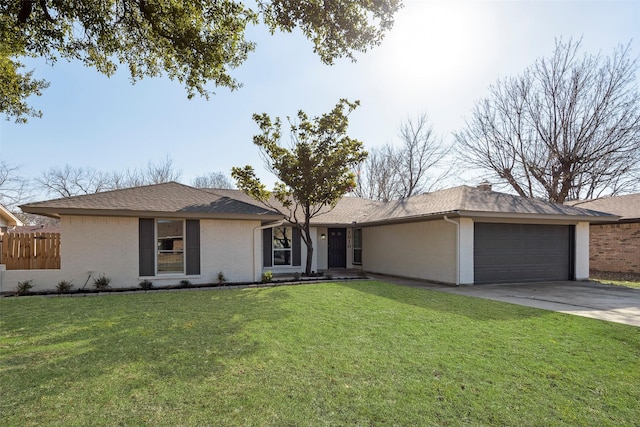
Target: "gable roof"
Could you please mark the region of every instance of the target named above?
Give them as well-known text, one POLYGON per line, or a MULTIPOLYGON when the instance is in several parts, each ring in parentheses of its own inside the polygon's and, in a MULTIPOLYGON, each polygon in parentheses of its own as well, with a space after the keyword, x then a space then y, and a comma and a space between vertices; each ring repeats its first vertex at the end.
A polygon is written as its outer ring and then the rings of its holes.
POLYGON ((7 209, 4 205, 0 204, 0 226, 4 227, 5 226, 22 226, 23 222, 7 209))
POLYGON ((599 211, 608 213, 619 216, 621 220, 626 221, 640 220, 640 193, 627 195, 603 197, 603 198, 588 200, 567 202, 572 206, 599 211))
POLYGON ((387 221, 409 220, 418 218, 447 215, 468 216, 514 217, 527 218, 531 217, 564 218, 571 216, 576 219, 592 221, 615 221, 617 218, 608 214, 534 199, 528 199, 515 195, 503 193, 467 186, 460 186, 452 188, 424 194, 387 203, 374 211, 365 219, 365 223, 377 223, 387 221))
POLYGON ((234 198, 220 195, 174 182, 123 189, 27 204, 20 207, 24 212, 58 217, 63 214, 111 215, 124 216, 159 215, 189 217, 202 217, 249 219, 257 217, 274 220, 282 218, 282 215, 272 210, 234 198))

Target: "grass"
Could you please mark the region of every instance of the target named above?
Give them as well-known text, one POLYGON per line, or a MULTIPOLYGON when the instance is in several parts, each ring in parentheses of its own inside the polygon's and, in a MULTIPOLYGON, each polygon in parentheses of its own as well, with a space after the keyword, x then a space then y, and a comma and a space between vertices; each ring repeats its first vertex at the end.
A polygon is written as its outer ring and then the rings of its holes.
POLYGON ((0 412, 3 425, 274 425, 283 426, 354 425, 587 425, 614 426, 638 424, 640 412, 640 328, 468 297, 374 282, 351 282, 255 289, 176 292, 77 298, 20 297, 0 299, 0 352, 0 412))

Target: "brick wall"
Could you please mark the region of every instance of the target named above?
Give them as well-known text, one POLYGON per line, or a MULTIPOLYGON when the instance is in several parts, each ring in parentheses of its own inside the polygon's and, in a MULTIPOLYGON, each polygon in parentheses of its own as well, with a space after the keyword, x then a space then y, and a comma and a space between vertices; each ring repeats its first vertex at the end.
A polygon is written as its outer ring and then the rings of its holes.
POLYGON ((640 223, 620 223, 618 224, 596 225, 590 225, 590 269, 594 270, 612 272, 628 272, 640 274, 640 223))

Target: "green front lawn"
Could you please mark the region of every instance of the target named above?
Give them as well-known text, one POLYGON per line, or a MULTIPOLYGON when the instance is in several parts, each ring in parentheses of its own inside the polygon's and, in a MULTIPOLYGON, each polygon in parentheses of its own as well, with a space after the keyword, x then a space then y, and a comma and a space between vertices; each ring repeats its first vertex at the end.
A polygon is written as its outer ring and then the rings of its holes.
POLYGON ((640 328, 491 301, 377 282, 353 282, 238 290, 191 291, 73 298, 20 297, 0 299, 0 415, 3 425, 272 425, 282 426, 355 425, 635 425, 640 419, 640 328))

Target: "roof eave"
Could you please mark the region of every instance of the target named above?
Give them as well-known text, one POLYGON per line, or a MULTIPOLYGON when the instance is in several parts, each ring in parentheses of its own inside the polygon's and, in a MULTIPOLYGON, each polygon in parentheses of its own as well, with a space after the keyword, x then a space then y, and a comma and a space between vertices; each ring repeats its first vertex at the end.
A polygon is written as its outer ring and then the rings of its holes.
POLYGON ((172 212, 154 211, 120 210, 98 209, 85 209, 69 208, 55 209, 25 205, 22 208, 24 212, 57 218, 59 218, 63 215, 78 216, 105 216, 128 217, 146 217, 210 219, 225 219, 248 220, 274 220, 283 219, 282 215, 268 212, 260 214, 234 213, 216 213, 194 212, 176 211, 172 212))
POLYGON ((484 218, 494 218, 532 220, 546 220, 570 222, 617 222, 619 217, 612 215, 602 216, 567 214, 528 213, 510 212, 498 212, 476 211, 460 211, 459 213, 461 217, 484 218))

